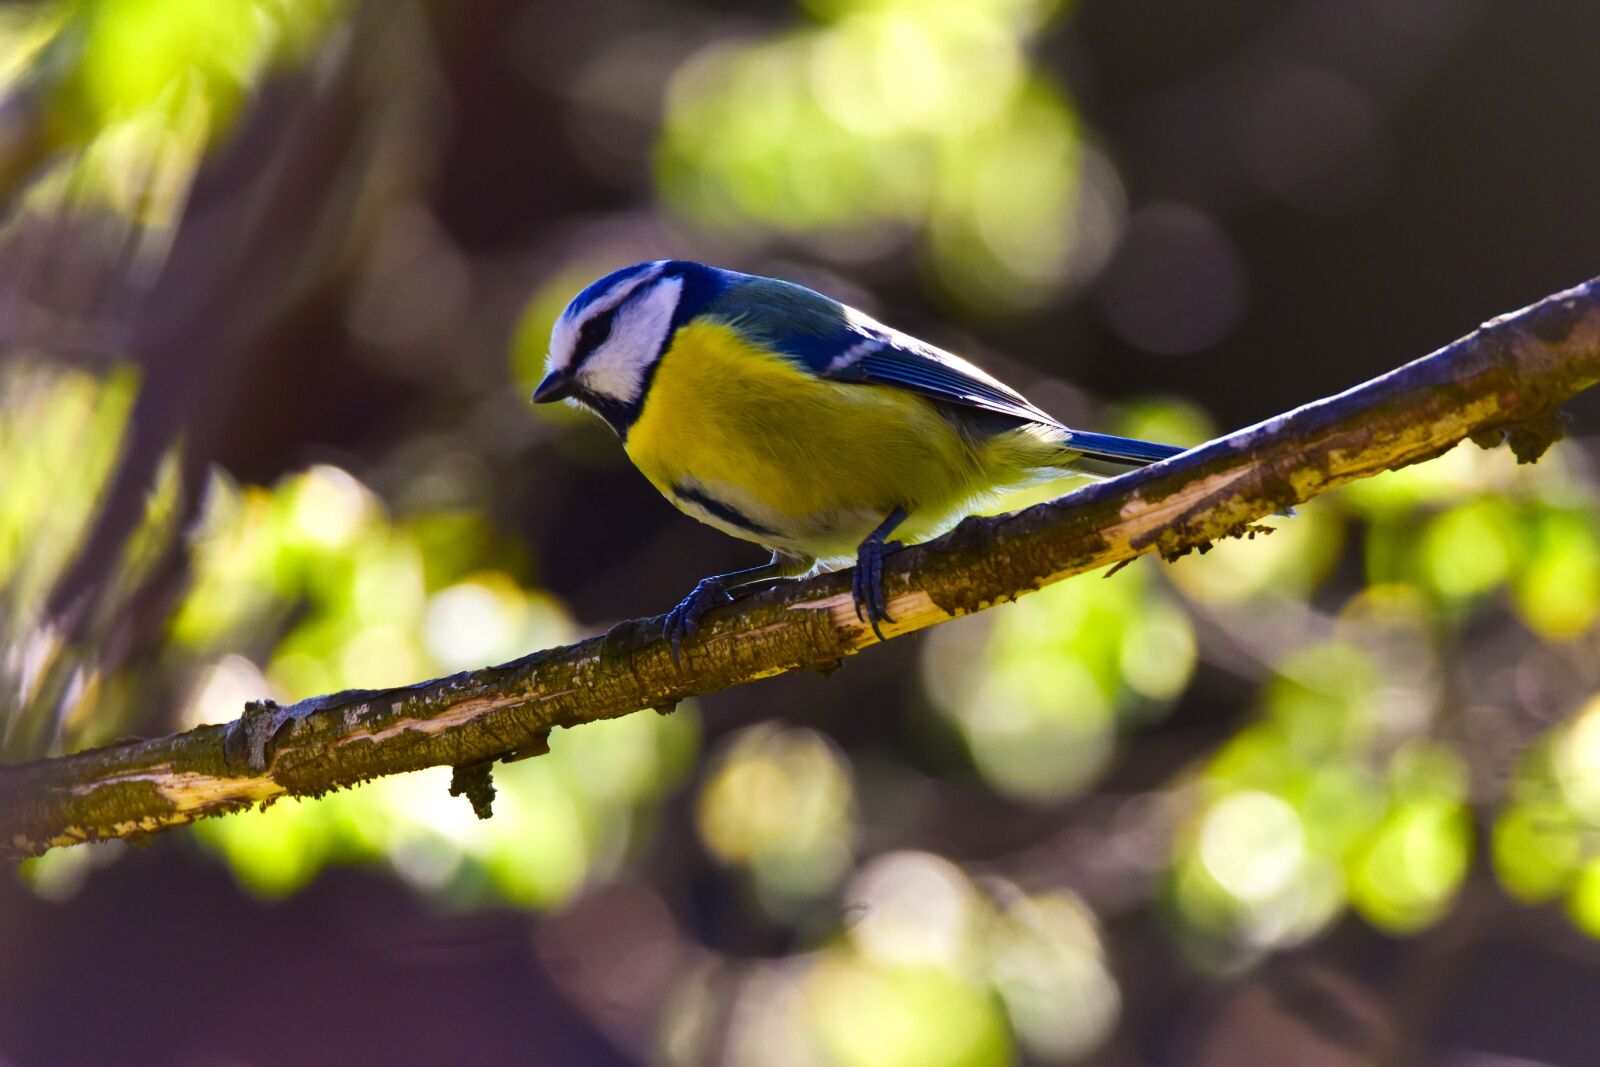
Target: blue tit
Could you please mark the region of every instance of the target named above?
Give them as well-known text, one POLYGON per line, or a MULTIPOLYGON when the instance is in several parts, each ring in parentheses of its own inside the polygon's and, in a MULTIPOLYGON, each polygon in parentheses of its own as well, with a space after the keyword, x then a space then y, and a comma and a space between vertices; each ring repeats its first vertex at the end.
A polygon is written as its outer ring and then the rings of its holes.
POLYGON ((1182 448, 1069 429, 1014 390, 964 359, 881 324, 855 309, 798 284, 673 259, 627 266, 592 283, 572 300, 553 327, 548 373, 532 397, 537 403, 567 399, 596 413, 620 436, 630 460, 680 510, 734 537, 758 543, 773 553, 768 564, 705 578, 665 618, 674 657, 706 609, 732 600, 732 592, 854 561, 853 592, 857 613, 882 640, 881 622, 891 622, 882 585, 883 555, 907 543, 931 539, 1004 491, 1081 469, 1085 460, 1137 468, 1182 452, 1182 448))

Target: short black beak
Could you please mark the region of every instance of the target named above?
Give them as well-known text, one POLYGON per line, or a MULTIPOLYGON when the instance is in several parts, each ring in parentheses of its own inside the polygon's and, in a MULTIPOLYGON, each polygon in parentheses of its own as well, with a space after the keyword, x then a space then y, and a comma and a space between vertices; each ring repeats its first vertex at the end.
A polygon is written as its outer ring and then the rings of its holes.
POLYGON ((536 403, 546 403, 564 399, 572 395, 574 382, 569 372, 558 370, 547 375, 532 394, 532 400, 536 403))

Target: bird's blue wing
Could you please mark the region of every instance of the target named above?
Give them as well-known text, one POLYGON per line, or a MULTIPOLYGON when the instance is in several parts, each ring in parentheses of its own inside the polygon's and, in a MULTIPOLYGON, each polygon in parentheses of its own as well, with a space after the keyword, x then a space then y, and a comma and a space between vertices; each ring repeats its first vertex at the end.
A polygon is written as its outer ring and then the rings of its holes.
POLYGON ((726 290, 706 309, 708 314, 725 319, 754 341, 796 362, 818 377, 833 381, 897 387, 964 410, 1059 428, 1067 435, 1062 444, 1086 456, 1119 464, 1146 465, 1180 453, 1181 448, 1108 435, 1071 430, 1010 387, 962 358, 882 325, 811 289, 774 279, 732 274, 726 290))
POLYGON ((798 364, 819 375, 839 352, 863 338, 856 332, 844 305, 808 288, 775 279, 723 271, 724 289, 701 311, 705 316, 726 322, 751 341, 798 364))
POLYGON ((959 357, 887 330, 849 350, 843 351, 821 375, 835 381, 896 386, 940 401, 1052 426, 1061 424, 1014 390, 959 357))
POLYGON ((735 280, 706 312, 724 318, 748 337, 804 366, 812 374, 834 381, 895 386, 947 403, 988 411, 1046 425, 1060 424, 1005 384, 958 357, 882 325, 813 290, 779 280, 750 276, 735 276, 735 280))

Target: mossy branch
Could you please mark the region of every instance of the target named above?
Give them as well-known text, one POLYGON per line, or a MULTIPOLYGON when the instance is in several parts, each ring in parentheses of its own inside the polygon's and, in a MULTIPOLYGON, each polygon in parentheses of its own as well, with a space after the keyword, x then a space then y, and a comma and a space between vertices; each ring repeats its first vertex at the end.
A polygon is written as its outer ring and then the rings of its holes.
MULTIPOLYGON (((798 669, 830 670, 876 640, 852 608, 847 573, 782 585, 710 614, 675 667, 657 618, 624 622, 603 635, 492 667, 394 689, 338 693, 286 707, 259 701, 232 723, 0 768, 0 855, 18 859, 79 841, 142 835, 287 796, 315 796, 377 777, 438 765, 466 768, 457 785, 485 810, 492 795, 485 772, 489 762, 544 752, 550 729, 628 714, 798 669)), ((1559 435, 1557 407, 1600 379, 1600 278, 1490 323, 1443 349, 1336 396, 1300 408, 1158 464, 1009 516, 966 520, 948 536, 891 555, 884 570, 894 636, 981 610, 1060 580, 1155 551, 1169 560, 1248 530, 1252 522, 1356 479, 1434 457, 1468 438, 1486 447, 1505 440, 1525 463, 1536 459, 1559 435)))

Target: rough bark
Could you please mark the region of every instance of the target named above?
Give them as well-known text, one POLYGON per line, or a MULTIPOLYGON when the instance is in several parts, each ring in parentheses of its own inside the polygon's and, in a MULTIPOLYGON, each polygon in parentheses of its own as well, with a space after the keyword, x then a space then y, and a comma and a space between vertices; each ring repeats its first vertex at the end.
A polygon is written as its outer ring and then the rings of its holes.
MULTIPOLYGON (((0 855, 17 858, 85 840, 141 835, 286 796, 315 796, 373 778, 436 765, 459 767, 457 789, 485 807, 493 795, 484 770, 494 761, 544 752, 549 730, 648 709, 669 710, 680 700, 802 668, 828 671, 877 640, 852 609, 847 572, 782 585, 710 614, 696 637, 684 642, 682 667, 674 665, 657 618, 624 622, 601 636, 494 666, 394 689, 333 694, 286 707, 254 702, 232 723, 0 768, 0 855)), ((1600 278, 1486 324, 1465 338, 1372 381, 1208 443, 1178 457, 1009 516, 969 519, 937 541, 899 551, 885 562, 885 585, 895 622, 884 627, 890 637, 984 609, 1062 579, 1153 552, 1170 559, 1249 530, 1251 523, 1348 482, 1436 456, 1468 438, 1485 447, 1505 441, 1528 463, 1559 437, 1558 405, 1600 380, 1600 278)))

